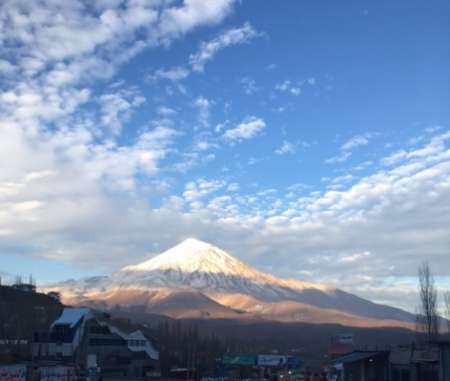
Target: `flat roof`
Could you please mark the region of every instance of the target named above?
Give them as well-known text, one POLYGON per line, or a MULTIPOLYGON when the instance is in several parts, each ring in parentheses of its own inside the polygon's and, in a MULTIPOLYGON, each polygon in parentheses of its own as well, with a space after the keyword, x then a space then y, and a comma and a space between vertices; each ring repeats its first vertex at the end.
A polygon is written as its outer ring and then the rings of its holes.
POLYGON ((354 352, 350 354, 339 358, 338 358, 334 360, 334 363, 349 363, 363 360, 380 354, 384 352, 354 352))

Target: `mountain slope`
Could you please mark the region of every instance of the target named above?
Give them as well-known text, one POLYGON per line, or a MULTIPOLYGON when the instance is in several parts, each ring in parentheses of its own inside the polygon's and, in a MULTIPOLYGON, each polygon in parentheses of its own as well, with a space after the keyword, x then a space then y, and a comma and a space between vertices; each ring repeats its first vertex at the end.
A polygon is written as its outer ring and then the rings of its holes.
MULTIPOLYGON (((189 291, 185 296, 194 305, 199 302, 200 293, 208 299, 201 299, 209 308, 203 309, 205 316, 232 315, 235 308, 239 308, 254 316, 263 317, 284 321, 306 321, 305 315, 312 320, 314 315, 326 316, 325 322, 348 320, 374 320, 393 321, 413 323, 413 315, 399 309, 374 303, 338 289, 332 288, 322 284, 280 279, 253 269, 213 245, 194 239, 189 239, 153 258, 140 264, 127 266, 111 276, 90 278, 79 281, 69 281, 58 285, 59 290, 73 301, 88 300, 92 301, 114 295, 114 299, 123 300, 119 304, 125 303, 122 296, 127 294, 134 295, 139 288, 146 296, 135 301, 134 304, 145 304, 160 312, 164 311, 149 299, 148 290, 172 299, 169 304, 174 306, 177 300, 182 303, 182 298, 175 297, 177 293, 189 291), (259 312, 249 305, 249 299, 261 307, 259 312), (214 303, 225 309, 219 313, 214 303), (171 294, 163 294, 171 289, 171 294), (228 299, 226 295, 235 295, 228 299), (308 305, 308 314, 304 313, 308 305), (242 308, 236 306, 247 306, 242 308)), ((183 315, 181 310, 165 308, 169 316, 176 316, 171 310, 183 315)))
POLYGON ((119 306, 123 309, 128 309, 132 310, 134 306, 141 306, 140 313, 149 313, 163 315, 175 318, 188 318, 241 319, 246 318, 245 313, 223 305, 211 299, 198 291, 166 289, 156 289, 148 290, 128 288, 126 289, 115 289, 107 291, 95 293, 90 293, 83 298, 78 300, 79 304, 87 305, 99 309, 105 309, 109 310, 119 306))

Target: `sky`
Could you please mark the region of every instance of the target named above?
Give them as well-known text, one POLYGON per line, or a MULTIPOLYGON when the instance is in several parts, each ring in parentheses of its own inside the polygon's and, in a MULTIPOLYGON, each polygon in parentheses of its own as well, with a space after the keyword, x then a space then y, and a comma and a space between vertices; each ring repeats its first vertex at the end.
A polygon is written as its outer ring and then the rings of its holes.
POLYGON ((0 4, 0 273, 5 278, 32 273, 39 283, 110 273, 124 266, 143 261, 191 236, 214 244, 256 268, 283 277, 327 283, 369 299, 414 311, 417 304, 417 269, 424 260, 429 263, 440 290, 450 289, 450 43, 449 3, 444 0, 317 1, 197 0, 72 0, 3 0, 0 4))

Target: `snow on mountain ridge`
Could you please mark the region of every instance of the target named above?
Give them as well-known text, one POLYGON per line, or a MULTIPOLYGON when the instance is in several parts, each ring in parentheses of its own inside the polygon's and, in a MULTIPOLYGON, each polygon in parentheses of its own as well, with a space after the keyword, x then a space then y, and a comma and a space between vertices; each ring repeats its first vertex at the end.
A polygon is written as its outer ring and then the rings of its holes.
POLYGON ((157 256, 139 264, 127 266, 121 270, 126 272, 141 271, 170 270, 178 270, 187 273, 199 272, 208 273, 218 273, 230 276, 243 276, 247 278, 254 278, 260 275, 260 274, 224 251, 208 243, 193 238, 189 238, 177 245, 157 256))
POLYGON ((264 284, 284 287, 292 289, 299 289, 312 288, 319 289, 323 291, 329 291, 333 289, 323 284, 305 282, 297 280, 287 280, 279 279, 273 276, 253 269, 224 251, 211 244, 193 238, 189 238, 177 245, 159 255, 139 264, 127 266, 120 270, 119 274, 123 275, 126 279, 131 280, 135 274, 137 279, 148 273, 166 271, 178 272, 186 275, 195 273, 202 274, 218 275, 238 279, 244 279, 252 282, 256 284, 264 284))

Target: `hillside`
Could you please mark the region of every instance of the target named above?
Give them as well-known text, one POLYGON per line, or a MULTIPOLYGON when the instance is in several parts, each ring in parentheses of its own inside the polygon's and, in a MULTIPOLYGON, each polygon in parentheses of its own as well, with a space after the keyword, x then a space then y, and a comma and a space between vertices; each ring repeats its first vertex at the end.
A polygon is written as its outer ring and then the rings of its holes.
POLYGON ((47 295, 40 293, 25 292, 8 286, 0 286, 0 337, 7 338, 31 338, 34 331, 45 330, 55 319, 61 313, 63 306, 53 298, 47 295))

